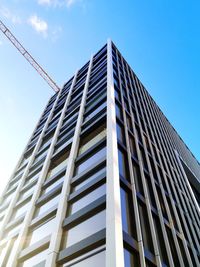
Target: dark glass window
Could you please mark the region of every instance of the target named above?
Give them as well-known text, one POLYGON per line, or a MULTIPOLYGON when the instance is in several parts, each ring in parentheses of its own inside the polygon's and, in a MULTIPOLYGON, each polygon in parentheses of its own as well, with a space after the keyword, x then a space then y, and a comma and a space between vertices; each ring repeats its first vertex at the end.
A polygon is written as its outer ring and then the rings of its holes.
POLYGON ((163 196, 161 192, 160 186, 159 188, 157 185, 157 191, 160 204, 163 215, 164 216, 166 220, 168 220, 167 211, 166 210, 164 201, 163 196))
POLYGON ((130 149, 132 156, 133 156, 137 159, 138 158, 137 153, 135 141, 135 138, 129 135, 129 139, 130 149))
POLYGON ((107 104, 104 100, 104 102, 99 105, 99 106, 94 108, 94 109, 90 111, 88 115, 86 115, 84 121, 87 121, 93 117, 101 111, 107 106, 107 104))
POLYGON ((136 239, 136 231, 134 215, 134 211, 132 199, 131 194, 127 193, 122 187, 120 188, 121 204, 122 222, 123 230, 127 233, 132 236, 136 239))
POLYGON ((117 132, 117 137, 125 146, 125 136, 124 127, 122 126, 118 123, 117 124, 117 128, 116 126, 117 132))
POLYGON ((130 252, 129 250, 125 249, 124 250, 124 266, 127 267, 139 267, 140 265, 139 261, 139 257, 137 253, 135 252, 130 252))
POLYGON ((148 217, 146 206, 141 203, 139 203, 139 214, 141 226, 142 236, 143 241, 145 249, 149 250, 153 255, 154 253, 154 252, 152 240, 150 227, 148 217))
POLYGON ((164 239, 161 227, 160 222, 158 217, 154 215, 153 217, 155 228, 157 242, 161 259, 162 262, 168 265, 169 263, 168 264, 168 259, 166 251, 167 251, 165 245, 164 239))
POLYGON ((155 208, 156 208, 156 203, 154 194, 152 184, 150 178, 146 176, 145 179, 146 177, 146 181, 147 189, 151 205, 152 206, 155 208))
POLYGON ((125 179, 130 180, 128 168, 128 164, 126 152, 124 152, 120 149, 118 149, 118 159, 119 171, 120 175, 124 177, 125 179))
POLYGON ((127 126, 130 131, 133 132, 132 124, 131 119, 129 115, 125 116, 127 117, 127 126))
POLYGON ((123 120, 123 116, 121 107, 116 103, 115 108, 116 106, 116 115, 119 119, 123 120))
POLYGON ((119 101, 121 101, 121 98, 120 93, 116 87, 115 85, 115 92, 114 90, 115 94, 115 98, 119 101))
POLYGON ((144 192, 143 188, 142 179, 140 171, 139 165, 134 162, 133 163, 133 172, 135 183, 137 193, 138 192, 143 196, 144 196, 144 192))
POLYGON ((141 156, 143 167, 144 169, 148 171, 148 167, 145 153, 143 148, 141 146, 140 148, 141 156))
POLYGON ((106 136, 106 125, 104 124, 102 125, 101 125, 85 136, 81 138, 79 151, 79 155, 85 152, 86 151, 101 140, 106 136))
POLYGON ((181 266, 180 261, 179 263, 178 255, 176 249, 176 248, 173 237, 171 231, 171 229, 167 227, 166 228, 167 233, 170 246, 172 254, 173 259, 174 261, 174 265, 177 266, 181 266))
POLYGON ((60 156, 61 157, 54 159, 56 160, 52 160, 51 165, 50 163, 49 171, 48 171, 46 179, 48 179, 60 171, 61 169, 66 168, 69 154, 69 151, 66 151, 65 153, 60 156))

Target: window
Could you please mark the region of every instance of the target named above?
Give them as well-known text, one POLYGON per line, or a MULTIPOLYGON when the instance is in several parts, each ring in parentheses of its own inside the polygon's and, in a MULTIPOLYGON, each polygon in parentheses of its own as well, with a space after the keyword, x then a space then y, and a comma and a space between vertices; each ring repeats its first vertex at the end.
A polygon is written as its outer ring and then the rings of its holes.
POLYGON ((115 98, 119 101, 121 101, 121 98, 119 90, 116 88, 116 85, 115 88, 115 92, 114 90, 115 96, 115 98))
POLYGON ((62 169, 67 166, 67 162, 69 153, 69 151, 65 152, 62 156, 61 155, 58 159, 52 160, 46 179, 51 177, 57 173, 62 169))
POLYGON ((47 148, 46 150, 42 152, 37 155, 36 156, 33 162, 34 165, 36 163, 43 159, 43 162, 46 157, 48 150, 47 148))
POLYGON ((66 264, 68 265, 63 265, 63 267, 67 266, 76 267, 103 267, 107 266, 105 264, 105 251, 105 250, 98 253, 88 257, 82 260, 77 262, 77 263, 71 265, 70 263, 70 265, 66 264))
POLYGON ((43 251, 38 253, 30 258, 29 258, 23 262, 20 266, 21 267, 33 267, 40 263, 41 263, 40 266, 40 267, 45 266, 45 262, 47 255, 48 250, 47 249, 43 251))
POLYGON ((54 179, 51 184, 46 187, 42 190, 42 194, 40 195, 43 195, 47 193, 51 190, 55 188, 56 186, 61 184, 62 183, 63 183, 65 175, 62 175, 64 176, 57 178, 59 179, 54 179))
POLYGON ((106 220, 106 211, 104 210, 100 212, 82 222, 79 223, 79 224, 68 230, 66 234, 65 247, 68 247, 82 240, 99 231, 105 228, 106 220))
POLYGON ((106 156, 106 147, 104 147, 102 148, 96 152, 95 152, 91 155, 90 155, 85 159, 81 161, 81 162, 77 164, 75 172, 75 174, 78 174, 84 171, 90 167, 91 165, 95 163, 99 160, 106 156))
POLYGON ((18 201, 19 200, 21 200, 26 198, 29 194, 33 193, 35 186, 36 183, 33 184, 33 185, 20 192, 19 197, 18 201))
POLYGON ((13 211, 12 219, 14 219, 21 216, 22 214, 26 213, 30 206, 31 202, 30 203, 31 199, 28 199, 27 201, 21 204, 17 207, 14 208, 13 211))
POLYGON ((137 193, 138 192, 143 196, 144 196, 144 192, 143 188, 142 179, 139 166, 134 162, 133 163, 133 172, 135 183, 137 193))
POLYGON ((104 184, 99 187, 95 189, 81 198, 70 205, 69 215, 70 213, 70 215, 76 212, 82 208, 88 205, 100 197, 106 194, 106 185, 104 184))
POLYGON ((133 204, 131 194, 127 193, 121 186, 120 190, 121 204, 122 222, 123 230, 127 233, 132 236, 136 239, 136 229, 134 215, 133 204))
POLYGON ((7 228, 4 232, 4 237, 10 236, 16 233, 20 230, 21 226, 21 222, 20 224, 18 224, 12 227, 7 230, 7 228))
POLYGON ((123 120, 123 116, 121 107, 116 103, 115 108, 116 106, 116 115, 119 119, 123 120))
POLYGON ((121 144, 122 142, 125 146, 125 135, 124 128, 125 127, 121 126, 118 122, 116 127, 117 133, 117 137, 120 142, 121 140, 121 144))
POLYGON ((128 180, 129 180, 129 176, 128 165, 127 158, 125 152, 124 152, 120 149, 118 149, 118 158, 119 172, 121 176, 128 180))
POLYGON ((51 199, 45 203, 36 210, 36 216, 38 216, 44 213, 48 210, 55 206, 57 203, 58 205, 60 194, 59 194, 55 196, 51 199))
POLYGON ((147 190, 151 205, 152 206, 155 208, 157 207, 155 198, 153 190, 153 187, 149 176, 148 178, 147 175, 145 175, 146 181, 147 190))
POLYGON ((25 158, 27 157, 24 157, 21 162, 20 167, 23 165, 27 164, 29 160, 29 157, 25 158))
POLYGON ((141 147, 140 148, 141 155, 142 165, 143 163, 143 168, 148 171, 148 167, 145 153, 144 149, 141 147))
POLYGON ((139 214, 141 227, 142 235, 143 242, 145 249, 149 250, 150 252, 154 254, 154 252, 152 240, 150 227, 149 222, 146 206, 141 203, 139 203, 139 214))
POLYGON ((47 138, 48 139, 43 139, 42 143, 39 150, 41 151, 43 149, 49 145, 50 145, 50 144, 52 140, 52 135, 47 138))
POLYGON ((94 109, 90 111, 88 115, 86 115, 84 121, 87 121, 93 117, 97 114, 101 112, 99 111, 102 111, 107 105, 107 104, 104 100, 104 102, 99 105, 99 106, 94 108, 94 109))
POLYGON ((7 195, 4 200, 4 203, 9 203, 13 196, 14 196, 14 192, 16 191, 13 191, 7 195))
POLYGON ((132 251, 133 252, 128 251, 130 250, 124 249, 124 267, 138 267, 140 266, 139 261, 139 257, 137 253, 132 251))
POLYGON ((165 218, 165 219, 169 221, 168 218, 167 211, 166 210, 164 201, 163 196, 161 190, 159 186, 157 186, 157 192, 161 208, 163 215, 165 218))
POLYGON ((132 124, 131 117, 128 115, 126 116, 127 120, 127 126, 130 131, 133 132, 132 124))
POLYGON ((31 182, 38 179, 42 168, 40 167, 38 168, 32 172, 29 172, 29 173, 25 181, 24 185, 30 184, 31 182))
POLYGON ((161 227, 160 222, 158 217, 154 215, 153 217, 155 228, 157 242, 158 246, 161 259, 161 261, 168 265, 169 267, 168 259, 166 251, 167 251, 165 245, 164 239, 161 227))
POLYGON ((101 100, 106 98, 106 91, 105 93, 106 88, 104 84, 104 86, 100 88, 99 87, 97 92, 97 89, 94 93, 92 90, 92 94, 90 93, 89 97, 88 95, 86 110, 85 108, 85 112, 87 112, 93 108, 93 107, 98 105, 99 102, 101 102, 103 101, 101 100), (104 93, 103 91, 104 89, 104 93))
POLYGON ((53 232, 54 224, 55 226, 55 218, 51 218, 50 220, 46 221, 42 224, 40 225, 36 228, 32 230, 29 234, 28 239, 27 246, 29 246, 35 243, 45 237, 49 235, 53 232))
POLYGON ((135 137, 131 137, 129 134, 129 139, 130 149, 132 156, 136 158, 137 159, 138 159, 136 145, 135 141, 135 137))
POLYGON ((168 240, 170 240, 170 242, 169 242, 172 255, 174 263, 174 266, 181 266, 180 261, 179 263, 178 255, 176 250, 176 246, 175 245, 173 236, 170 228, 168 227, 166 227, 167 237, 168 235, 168 240))
POLYGON ((95 173, 91 174, 87 177, 85 177, 87 178, 83 180, 85 181, 82 181, 78 184, 73 187, 73 192, 78 190, 88 183, 92 181, 100 175, 104 173, 105 171, 106 173, 106 168, 105 167, 101 168, 102 169, 96 171, 95 173))
POLYGON ((79 151, 79 155, 85 152, 86 151, 95 144, 101 140, 106 136, 106 128, 104 123, 103 125, 102 125, 94 130, 82 139, 80 145, 79 151))

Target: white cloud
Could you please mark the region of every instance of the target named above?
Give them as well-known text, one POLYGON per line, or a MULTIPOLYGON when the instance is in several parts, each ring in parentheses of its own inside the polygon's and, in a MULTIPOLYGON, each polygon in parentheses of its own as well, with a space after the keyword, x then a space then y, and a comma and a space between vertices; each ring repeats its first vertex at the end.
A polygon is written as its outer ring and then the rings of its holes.
POLYGON ((62 32, 63 31, 61 26, 57 26, 56 28, 55 26, 51 32, 51 38, 52 42, 56 42, 60 36, 62 32))
POLYGON ((41 5, 51 5, 53 1, 51 0, 38 0, 38 4, 41 5))
POLYGON ((36 32, 40 33, 44 36, 42 37, 47 37, 48 33, 48 23, 44 20, 40 18, 36 15, 33 15, 29 17, 28 22, 33 28, 36 32))
POLYGON ((41 5, 45 6, 58 7, 65 7, 69 8, 73 6, 75 4, 79 2, 81 2, 84 0, 37 0, 38 4, 41 5))
POLYGON ((77 0, 66 0, 66 4, 68 8, 69 8, 77 2, 77 0))
POLYGON ((0 7, 0 15, 7 19, 8 19, 14 24, 21 24, 22 22, 21 18, 17 15, 12 12, 11 10, 6 7, 0 7))

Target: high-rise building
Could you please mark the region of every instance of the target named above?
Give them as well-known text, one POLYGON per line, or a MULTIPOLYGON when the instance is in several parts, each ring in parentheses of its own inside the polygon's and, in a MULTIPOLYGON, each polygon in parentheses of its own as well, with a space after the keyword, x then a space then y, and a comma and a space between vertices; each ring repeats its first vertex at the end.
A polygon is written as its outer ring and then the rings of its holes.
POLYGON ((180 267, 200 266, 200 215, 199 210, 200 194, 200 165, 146 90, 112 42, 108 41, 106 45, 85 64, 63 87, 60 91, 51 97, 5 189, 0 201, 0 266, 13 267, 110 267, 160 266, 180 267))

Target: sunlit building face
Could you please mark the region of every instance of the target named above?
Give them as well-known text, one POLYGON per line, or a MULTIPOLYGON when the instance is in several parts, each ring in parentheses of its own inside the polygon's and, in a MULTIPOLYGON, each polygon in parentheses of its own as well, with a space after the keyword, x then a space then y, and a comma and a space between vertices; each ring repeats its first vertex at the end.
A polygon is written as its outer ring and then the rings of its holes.
POLYGON ((186 146, 112 42, 108 41, 106 45, 85 64, 63 87, 60 91, 51 97, 2 195, 0 201, 0 266, 13 267, 91 267, 180 266, 200 266, 199 191, 200 165, 186 146))

